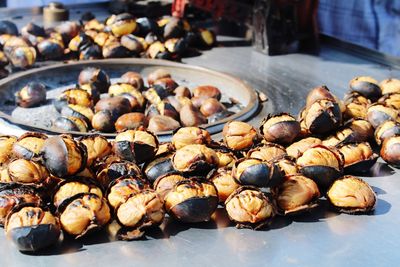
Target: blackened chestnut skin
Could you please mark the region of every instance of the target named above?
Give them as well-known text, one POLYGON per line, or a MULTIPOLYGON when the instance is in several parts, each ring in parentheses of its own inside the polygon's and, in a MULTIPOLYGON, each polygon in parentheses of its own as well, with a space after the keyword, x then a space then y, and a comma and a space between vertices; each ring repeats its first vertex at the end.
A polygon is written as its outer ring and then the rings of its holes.
POLYGON ((19 106, 26 108, 37 106, 44 102, 46 99, 46 87, 42 83, 36 82, 30 82, 23 88, 18 92, 16 94, 16 101, 19 106))
POLYGON ((90 68, 86 68, 80 72, 78 79, 79 84, 81 85, 85 84, 89 84, 93 85, 95 89, 99 90, 102 93, 106 93, 110 84, 110 80, 107 74, 107 73, 100 69, 96 68, 88 67, 90 68))
POLYGON ((114 123, 114 119, 110 111, 106 110, 103 110, 99 111, 94 115, 91 123, 93 128, 101 132, 105 132, 107 133, 114 132, 115 128, 114 123))
POLYGON ((173 167, 171 159, 172 155, 173 154, 168 154, 170 155, 161 155, 155 158, 143 167, 143 171, 147 178, 151 183, 155 182, 156 179, 163 175, 166 175, 170 173, 176 172, 175 168, 173 167))
POLYGON ((95 110, 96 112, 104 110, 108 110, 111 114, 114 121, 115 120, 122 115, 130 112, 132 107, 131 106, 129 100, 123 97, 119 96, 114 96, 116 97, 113 97, 102 99, 97 102, 95 106, 95 110))
POLYGON ((270 115, 263 121, 261 125, 260 130, 264 137, 267 141, 272 142, 283 144, 290 144, 299 134, 301 129, 300 124, 295 118, 290 115, 285 113, 274 115, 270 115))

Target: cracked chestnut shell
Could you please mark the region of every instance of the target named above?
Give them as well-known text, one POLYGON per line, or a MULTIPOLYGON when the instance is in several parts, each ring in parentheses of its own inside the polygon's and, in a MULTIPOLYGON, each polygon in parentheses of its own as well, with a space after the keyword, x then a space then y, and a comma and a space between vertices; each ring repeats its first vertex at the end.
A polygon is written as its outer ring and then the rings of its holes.
POLYGON ((0 135, 0 165, 7 164, 13 155, 13 149, 14 145, 17 140, 17 138, 16 136, 8 135, 0 135))
POLYGON ((256 230, 261 228, 267 225, 271 222, 275 215, 275 207, 266 195, 262 191, 255 187, 247 186, 242 186, 232 193, 229 197, 225 202, 225 207, 229 217, 232 221, 236 223, 236 228, 248 228, 256 230))
POLYGON ((347 175, 335 181, 329 189, 327 193, 327 198, 329 202, 334 208, 340 212, 352 214, 355 213, 367 213, 371 211, 375 208, 377 198, 372 188, 363 180, 357 177, 347 175))
POLYGON ((45 102, 46 98, 46 87, 44 84, 37 82, 29 82, 28 84, 15 94, 17 105, 26 108, 38 106, 44 102, 45 102))
POLYGON ((25 205, 14 208, 8 216, 5 225, 5 231, 7 236, 17 247, 21 251, 28 251, 33 252, 54 245, 58 240, 61 232, 60 229, 60 225, 58 219, 49 211, 47 209, 29 204, 30 205, 25 205))
POLYGON ((123 176, 119 178, 112 181, 109 185, 107 192, 107 199, 110 205, 114 210, 118 208, 121 204, 125 203, 132 194, 137 193, 149 188, 149 184, 145 180, 138 176, 131 176, 123 176))
POLYGON ((243 158, 235 162, 232 171, 232 175, 237 182, 242 185, 249 185, 253 186, 262 187, 273 186, 281 181, 283 177, 279 169, 274 165, 255 158, 243 158))
POLYGON ((257 132, 254 127, 247 123, 239 121, 232 121, 225 124, 223 130, 222 134, 224 139, 224 143, 226 144, 228 148, 235 150, 244 150, 249 149, 258 141, 257 132))
POLYGON ((389 164, 395 167, 400 167, 400 136, 396 135, 385 139, 382 144, 381 151, 380 149, 380 154, 383 160, 384 160, 389 164))
POLYGON ((277 205, 278 211, 284 215, 296 215, 305 211, 309 210, 318 206, 318 201, 320 194, 317 184, 311 179, 299 174, 294 175, 286 176, 284 181, 277 187, 272 190, 273 195, 277 205))
POLYGON ((123 232, 119 231, 118 238, 124 240, 134 240, 142 237, 146 228, 157 226, 163 222, 165 214, 163 203, 157 193, 154 190, 148 189, 130 195, 128 199, 117 208, 116 213, 116 217, 119 223, 124 227, 123 232))
POLYGON ((342 145, 338 147, 339 151, 343 154, 344 158, 344 169, 345 173, 359 173, 368 172, 378 159, 378 155, 374 153, 371 147, 368 142, 363 142, 359 143, 353 143, 342 145))
POLYGON ((208 175, 208 179, 211 180, 217 189, 219 201, 220 203, 224 203, 225 201, 234 191, 240 187, 240 186, 233 177, 231 168, 221 167, 223 168, 219 168, 212 172, 208 175))
POLYGON ((384 122, 376 128, 374 136, 375 136, 375 140, 378 145, 381 145, 383 141, 387 138, 397 135, 400 135, 400 123, 390 120, 384 122))
POLYGON ((289 156, 294 158, 296 159, 308 149, 313 146, 322 144, 322 143, 321 139, 314 137, 307 137, 291 144, 291 145, 286 148, 286 151, 289 156))
POLYGON ((61 115, 64 117, 75 117, 79 118, 83 120, 87 123, 90 124, 94 116, 94 113, 92 109, 88 107, 77 105, 72 104, 68 104, 68 105, 62 107, 61 111, 61 115))
POLYGON ((94 101, 92 95, 87 91, 83 89, 79 88, 71 88, 73 89, 68 89, 62 92, 62 93, 53 103, 58 112, 61 112, 62 108, 66 105, 71 104, 88 107, 93 107, 94 101))
POLYGON ((273 143, 267 142, 263 142, 254 148, 248 151, 247 156, 247 157, 252 158, 258 159, 264 161, 272 161, 281 157, 287 155, 286 150, 283 146, 273 143))
POLYGON ((105 198, 102 198, 95 194, 91 193, 80 193, 71 198, 70 198, 65 201, 58 207, 57 211, 59 215, 61 227, 64 232, 75 237, 76 239, 86 235, 93 231, 102 227, 110 221, 111 217, 110 209, 105 198))
POLYGON ((54 120, 52 124, 55 128, 66 131, 89 132, 88 131, 89 127, 86 121, 80 118, 74 117, 59 117, 55 120, 54 120))
POLYGON ((353 91, 357 92, 366 97, 372 100, 376 100, 377 99, 381 96, 382 92, 380 87, 377 81, 371 77, 367 76, 360 76, 352 79, 349 84, 350 90, 353 91))
POLYGON ((146 162, 154 157, 157 151, 158 147, 158 140, 156 136, 152 133, 148 131, 144 130, 128 130, 118 134, 115 139, 115 142, 113 146, 113 150, 115 154, 119 156, 123 159, 132 161, 140 163, 146 162))
POLYGON ((140 37, 135 36, 131 34, 129 34, 121 37, 120 42, 121 40, 121 45, 128 49, 133 55, 138 56, 145 50, 144 47, 144 43, 143 45, 144 40, 139 39, 140 37))
POLYGON ((59 59, 63 56, 64 52, 64 46, 63 42, 54 38, 50 38, 40 41, 37 45, 37 49, 42 58, 46 60, 54 60, 59 59))
POLYGON ((86 166, 91 166, 95 160, 102 158, 103 158, 108 155, 112 152, 112 146, 104 136, 97 134, 92 134, 94 135, 84 136, 80 138, 79 137, 79 142, 85 146, 87 151, 87 161, 86 166))
POLYGON ((95 108, 96 113, 100 111, 109 111, 111 115, 112 120, 115 120, 122 115, 126 113, 129 113, 132 109, 132 107, 129 100, 126 98, 122 96, 114 96, 116 97, 105 98, 100 100, 96 103, 95 108))
POLYGON ((172 157, 172 164, 174 168, 178 171, 186 173, 197 174, 206 174, 212 169, 218 166, 219 160, 218 156, 214 150, 204 145, 200 144, 193 144, 191 145, 187 145, 177 150, 172 157))
POLYGON ((324 85, 313 88, 312 91, 311 89, 307 95, 306 102, 306 106, 308 107, 312 105, 314 103, 319 100, 323 100, 324 99, 329 100, 335 102, 337 102, 337 98, 331 93, 327 86, 324 85))
POLYGON ((16 159, 8 164, 7 170, 9 176, 12 181, 16 183, 29 184, 39 184, 45 180, 49 175, 49 174, 45 167, 41 164, 30 160, 22 159, 16 159))
POLYGON ((142 77, 140 73, 135 72, 131 71, 128 71, 121 76, 121 80, 123 83, 127 83, 132 85, 132 86, 138 90, 142 91, 144 86, 144 82, 142 77))
POLYGON ((97 180, 102 184, 104 188, 107 188, 110 183, 120 177, 125 176, 141 177, 141 171, 140 169, 135 163, 127 161, 115 161, 111 160, 111 162, 107 164, 102 168, 100 168, 97 174, 97 180))
POLYGON ((106 72, 98 68, 90 67, 89 67, 82 70, 79 75, 78 80, 79 85, 89 84, 99 91, 101 93, 105 93, 107 92, 110 85, 110 81, 109 77, 106 72))
POLYGON ((294 117, 289 114, 285 113, 282 113, 274 115, 268 115, 266 119, 262 121, 260 128, 260 132, 264 137, 266 141, 271 142, 282 144, 287 144, 291 143, 299 134, 301 129, 300 124, 294 117))
POLYGON ((385 121, 390 120, 398 121, 399 112, 395 108, 378 103, 374 103, 368 107, 367 115, 367 119, 371 124, 374 128, 376 128, 385 121))
POLYGON ((84 169, 86 165, 87 159, 87 151, 85 146, 79 142, 76 141, 69 135, 64 134, 59 136, 54 136, 47 139, 46 140, 42 148, 42 158, 46 167, 49 171, 49 172, 57 177, 66 177, 74 175, 78 173, 84 169))
POLYGON ((382 96, 384 97, 379 98, 377 102, 380 103, 384 104, 385 106, 389 106, 393 107, 398 110, 400 109, 400 93, 391 93, 393 94, 389 94, 382 96))
POLYGON ((147 179, 152 183, 156 181, 160 176, 171 173, 176 171, 172 163, 172 158, 173 154, 172 151, 169 153, 165 153, 157 156, 152 160, 143 166, 143 171, 147 179))
POLYGON ((36 132, 27 132, 19 137, 13 145, 12 150, 13 155, 19 158, 31 159, 38 156, 43 146, 45 141, 48 137, 44 134, 36 132))
POLYGON ((335 102, 326 99, 322 99, 315 102, 307 108, 303 114, 303 118, 305 126, 311 133, 316 134, 325 134, 339 127, 342 121, 342 114, 339 105, 335 102))
POLYGON ((171 191, 175 184, 188 178, 183 177, 179 172, 172 172, 160 176, 156 179, 153 185, 153 189, 159 194, 161 200, 164 201, 166 195, 171 191))
POLYGON ((383 95, 388 94, 396 93, 400 93, 400 79, 390 78, 382 81, 381 81, 380 85, 382 92, 383 95))
POLYGON ((296 159, 289 156, 284 156, 278 159, 275 159, 272 163, 279 169, 283 176, 293 175, 299 173, 299 168, 296 163, 296 159))
POLYGON ((92 193, 98 195, 99 197, 103 197, 103 193, 99 186, 98 186, 91 180, 80 177, 74 177, 74 180, 65 180, 58 184, 54 192, 52 200, 54 205, 56 208, 61 205, 64 201, 78 194, 83 193, 92 193))
POLYGON ((222 145, 220 145, 215 147, 213 146, 212 146, 217 155, 217 156, 219 160, 218 168, 223 167, 227 167, 232 168, 237 159, 237 158, 233 152, 229 149, 226 147, 222 145))
POLYGON ((371 103, 371 101, 367 98, 363 96, 356 92, 351 92, 353 93, 347 94, 345 96, 345 101, 346 109, 344 113, 344 117, 349 118, 363 118, 365 119, 367 115, 367 111, 368 107, 371 103))
POLYGON ((156 70, 148 74, 147 79, 147 83, 148 81, 149 86, 152 86, 156 80, 164 78, 171 78, 171 76, 170 72, 165 69, 163 69, 159 68, 161 69, 156 69, 156 70))
POLYGON ((180 221, 188 223, 196 223, 209 221, 212 215, 216 209, 218 204, 218 195, 217 190, 212 182, 206 180, 193 178, 180 181, 176 183, 169 193, 165 196, 164 203, 165 208, 168 214, 180 221))
POLYGON ((208 131, 204 129, 196 127, 182 127, 175 131, 172 137, 171 141, 175 148, 175 149, 179 149, 187 145, 194 144, 206 144, 204 145, 210 144, 211 140, 211 137, 208 131))
POLYGON ((296 163, 299 167, 302 174, 307 177, 310 178, 316 182, 321 192, 323 192, 328 189, 331 184, 338 178, 343 174, 343 168, 344 160, 343 156, 340 152, 333 148, 329 148, 322 145, 318 145, 308 149, 299 157, 297 159, 296 163))
POLYGON ((135 31, 137 27, 136 21, 132 15, 128 13, 124 13, 116 15, 111 15, 106 21, 106 25, 110 28, 113 34, 117 37, 123 36, 124 35, 129 34, 135 31))
POLYGON ((11 64, 16 68, 18 68, 25 69, 30 67, 35 63, 36 59, 36 51, 33 47, 27 46, 20 46, 8 47, 10 48, 6 49, 6 45, 9 43, 7 41, 4 47, 4 51, 11 64))

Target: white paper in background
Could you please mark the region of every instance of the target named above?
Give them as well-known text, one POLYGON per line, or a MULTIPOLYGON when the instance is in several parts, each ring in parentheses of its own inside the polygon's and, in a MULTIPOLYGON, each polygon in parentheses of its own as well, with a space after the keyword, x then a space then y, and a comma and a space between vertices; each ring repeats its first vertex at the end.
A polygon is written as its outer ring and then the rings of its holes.
MULTIPOLYGON (((51 2, 55 2, 55 0, 27 0, 23 1, 19 0, 7 0, 7 7, 14 8, 32 7, 39 6, 46 6, 51 2)), ((109 0, 56 0, 56 2, 59 2, 64 4, 65 5, 77 4, 90 3, 102 2, 106 2, 109 0)))

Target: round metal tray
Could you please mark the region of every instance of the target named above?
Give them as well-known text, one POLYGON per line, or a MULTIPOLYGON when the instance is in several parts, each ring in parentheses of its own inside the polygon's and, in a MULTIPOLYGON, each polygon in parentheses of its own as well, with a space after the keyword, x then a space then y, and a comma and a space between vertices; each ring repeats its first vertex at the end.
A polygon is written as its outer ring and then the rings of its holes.
MULTIPOLYGON (((1 132, 11 134, 20 131, 28 130, 43 131, 49 134, 58 134, 62 132, 52 127, 52 121, 59 116, 52 104, 52 100, 58 96, 62 91, 75 85, 80 71, 86 67, 97 67, 106 71, 110 77, 112 82, 117 82, 119 77, 127 71, 135 71, 141 73, 144 78, 151 72, 158 68, 163 68, 171 72, 172 78, 180 84, 192 88, 199 85, 212 85, 218 87, 222 93, 222 101, 232 99, 239 101, 241 106, 240 110, 234 110, 235 114, 214 123, 200 125, 212 134, 222 131, 224 123, 231 120, 246 120, 255 114, 259 105, 258 95, 253 89, 242 81, 229 75, 200 67, 162 60, 136 59, 110 59, 108 60, 92 60, 60 64, 33 69, 11 76, 0 81, 0 118, 1 132), (47 96, 47 102, 39 107, 29 108, 22 108, 15 105, 14 94, 30 81, 40 81, 48 87, 47 96)), ((156 133, 161 140, 166 140, 172 135, 171 131, 156 133)), ((71 131, 67 132, 76 136, 91 134, 71 131)), ((103 133, 109 138, 113 138, 116 134, 103 133)))

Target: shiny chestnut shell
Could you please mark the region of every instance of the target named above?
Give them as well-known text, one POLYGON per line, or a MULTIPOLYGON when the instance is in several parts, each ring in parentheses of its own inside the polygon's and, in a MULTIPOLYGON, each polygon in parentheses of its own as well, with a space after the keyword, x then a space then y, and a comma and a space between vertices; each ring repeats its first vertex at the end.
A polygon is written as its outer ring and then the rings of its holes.
POLYGON ((93 117, 91 123, 93 128, 98 131, 103 132, 109 133, 115 131, 114 118, 113 114, 108 110, 101 110, 97 112, 96 112, 93 117))
POLYGON ((400 135, 396 135, 385 139, 381 146, 380 155, 382 158, 384 160, 389 164, 397 168, 400 167, 400 135))
POLYGON ((13 155, 19 158, 31 159, 38 156, 43 146, 45 141, 48 137, 44 134, 37 132, 26 132, 25 134, 21 135, 13 145, 12 151, 13 155))
POLYGON ((149 131, 156 132, 172 131, 180 127, 180 123, 176 120, 168 116, 160 115, 153 115, 148 122, 148 124, 147 128, 149 131))
POLYGON ((155 158, 143 166, 143 172, 148 180, 152 183, 156 181, 160 176, 169 174, 170 173, 176 172, 176 171, 172 163, 172 159, 173 153, 165 153, 155 157, 155 158))
POLYGON ((179 113, 179 118, 182 125, 183 126, 197 126, 202 125, 207 123, 207 119, 206 118, 194 105, 190 104, 184 104, 181 108, 180 112, 179 113))
POLYGON ((349 86, 351 91, 355 91, 368 98, 374 100, 378 99, 381 96, 382 92, 380 87, 377 81, 374 79, 370 77, 366 76, 359 76, 361 77, 356 77, 350 81, 349 86))
POLYGON ((342 121, 342 114, 339 105, 335 102, 326 99, 322 99, 315 102, 313 104, 306 108, 303 119, 306 127, 311 133, 316 134, 325 134, 339 127, 342 121))
POLYGON ((283 144, 288 144, 292 142, 296 138, 300 131, 300 124, 294 117, 289 114, 285 113, 274 115, 268 115, 266 119, 261 123, 260 132, 264 137, 266 141, 278 143, 283 144))
POLYGON ((118 132, 126 130, 135 129, 139 128, 139 127, 143 126, 145 117, 143 113, 135 112, 131 112, 133 113, 127 113, 122 115, 116 120, 115 124, 115 128, 118 132))
POLYGON ((399 112, 395 108, 378 103, 374 103, 368 107, 367 114, 367 119, 371 124, 376 129, 379 125, 388 120, 392 120, 396 121, 398 120, 399 112))
POLYGON ((106 110, 110 112, 113 119, 114 120, 115 120, 122 115, 130 112, 132 108, 130 103, 128 99, 121 96, 114 96, 116 97, 105 98, 98 101, 95 106, 95 111, 97 112, 106 110))
POLYGON ((110 81, 109 77, 106 72, 98 68, 89 67, 84 69, 80 72, 78 79, 79 84, 81 85, 86 84, 90 84, 101 93, 106 93, 110 85, 110 81))
POLYGON ((58 129, 66 131, 86 132, 88 132, 89 127, 86 121, 80 118, 74 117, 58 117, 57 119, 52 122, 52 126, 58 129))

